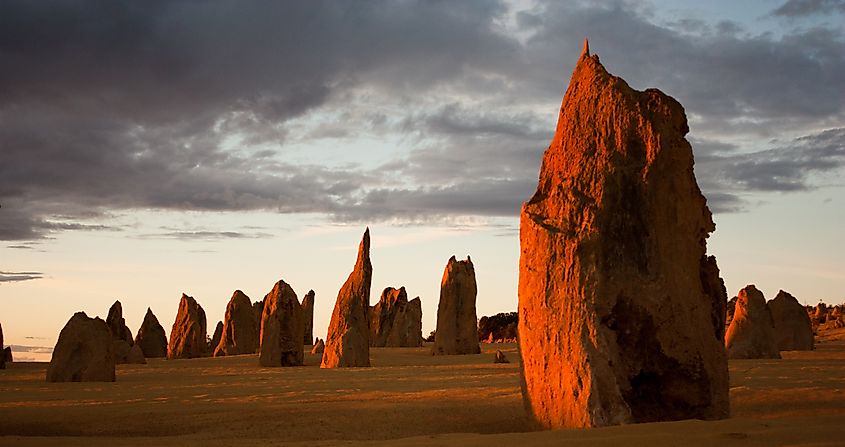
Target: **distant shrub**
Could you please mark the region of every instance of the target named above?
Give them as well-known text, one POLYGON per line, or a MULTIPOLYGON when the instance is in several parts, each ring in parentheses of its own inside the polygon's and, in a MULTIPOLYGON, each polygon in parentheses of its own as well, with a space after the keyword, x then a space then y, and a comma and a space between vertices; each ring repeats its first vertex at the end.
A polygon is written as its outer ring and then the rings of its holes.
POLYGON ((492 340, 507 339, 512 339, 517 337, 518 318, 518 312, 510 312, 506 313, 500 313, 489 317, 484 316, 479 320, 478 327, 478 335, 479 341, 486 341, 492 333, 492 340))

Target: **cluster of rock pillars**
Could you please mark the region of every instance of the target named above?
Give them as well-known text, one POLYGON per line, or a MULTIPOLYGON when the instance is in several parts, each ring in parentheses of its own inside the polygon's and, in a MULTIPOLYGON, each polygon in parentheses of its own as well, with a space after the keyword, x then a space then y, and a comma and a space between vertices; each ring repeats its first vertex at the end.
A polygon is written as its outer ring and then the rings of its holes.
MULTIPOLYGON (((715 258, 706 253, 706 238, 716 227, 693 173, 693 152, 685 136, 689 130, 683 106, 655 88, 636 92, 621 78, 609 74, 585 43, 562 103, 554 139, 544 154, 536 193, 521 207, 518 322, 521 382, 526 411, 544 428, 581 427, 686 419, 717 419, 729 417, 728 358, 778 358, 780 350, 813 349, 813 328, 807 310, 783 290, 769 303, 753 285, 744 288, 730 304, 715 258)), ((206 339, 206 316, 201 306, 191 297, 183 294, 169 339, 149 308, 134 340, 124 321, 119 301, 112 306, 105 321, 76 312, 61 332, 47 372, 47 381, 115 381, 115 363, 144 363, 147 357, 165 357, 173 359, 257 353, 262 366, 302 366, 305 346, 314 343, 313 353, 322 352, 321 368, 368 367, 370 346, 422 346, 420 299, 408 300, 405 289, 386 288, 374 308, 369 306, 372 266, 369 259, 370 237, 367 229, 360 244, 355 267, 338 294, 326 339, 313 341, 314 291, 307 293, 301 303, 291 286, 279 280, 261 302, 252 303, 240 290, 234 293, 209 345, 206 339)), ((432 354, 475 354, 480 352, 476 322, 476 282, 472 261, 450 258, 443 276, 432 354)))

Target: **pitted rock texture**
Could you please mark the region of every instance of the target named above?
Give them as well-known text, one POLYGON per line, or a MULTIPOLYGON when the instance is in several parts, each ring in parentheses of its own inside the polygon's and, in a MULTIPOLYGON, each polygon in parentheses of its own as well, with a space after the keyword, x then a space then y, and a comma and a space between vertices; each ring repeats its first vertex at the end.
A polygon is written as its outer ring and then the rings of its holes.
POLYGON ((714 259, 706 255, 706 236, 716 228, 693 174, 693 152, 685 137, 689 129, 682 105, 656 89, 634 91, 624 80, 609 74, 585 44, 562 103, 555 136, 544 154, 536 193, 522 207, 520 222, 519 321, 518 328, 523 396, 528 412, 543 428, 592 427, 632 423, 688 419, 716 419, 729 417, 728 371, 723 339, 726 297, 714 259))

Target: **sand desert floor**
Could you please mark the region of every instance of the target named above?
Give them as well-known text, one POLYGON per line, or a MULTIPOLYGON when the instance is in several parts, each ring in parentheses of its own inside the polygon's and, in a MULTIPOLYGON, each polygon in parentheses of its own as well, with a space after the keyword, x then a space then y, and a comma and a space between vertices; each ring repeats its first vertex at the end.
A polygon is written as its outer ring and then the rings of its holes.
POLYGON ((845 445, 845 329, 822 338, 817 350, 810 352, 785 352, 782 360, 730 361, 732 418, 720 421, 687 421, 631 425, 585 430, 534 431, 522 407, 517 363, 492 364, 494 350, 502 349, 513 362, 517 359, 515 344, 484 345, 481 355, 432 357, 426 348, 376 348, 371 351, 373 368, 320 370, 317 355, 306 354, 306 366, 293 368, 260 368, 254 355, 169 361, 154 358, 146 365, 119 365, 116 383, 73 383, 51 384, 44 382, 46 363, 15 363, 0 373, 0 445, 122 446, 127 445, 396 445, 417 446, 440 445, 549 445, 649 446, 742 445, 845 445))

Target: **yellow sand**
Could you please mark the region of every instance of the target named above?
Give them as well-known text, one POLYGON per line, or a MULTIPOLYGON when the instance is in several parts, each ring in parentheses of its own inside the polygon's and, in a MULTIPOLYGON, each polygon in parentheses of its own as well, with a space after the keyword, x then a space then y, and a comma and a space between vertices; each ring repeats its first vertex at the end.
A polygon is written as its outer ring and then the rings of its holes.
POLYGON ((517 359, 515 344, 483 345, 482 355, 430 357, 426 348, 380 348, 371 350, 373 368, 319 370, 317 356, 307 354, 305 368, 259 368, 256 355, 169 361, 153 358, 148 365, 118 365, 118 382, 49 384, 44 381, 46 364, 16 363, 0 373, 0 446, 61 445, 65 446, 192 445, 463 445, 556 446, 565 445, 632 446, 761 445, 845 445, 845 330, 824 339, 815 352, 785 352, 783 360, 747 360, 730 362, 732 419, 712 422, 692 421, 633 425, 587 430, 534 431, 522 407, 517 364, 492 364, 493 351, 501 348, 512 361, 517 359))

